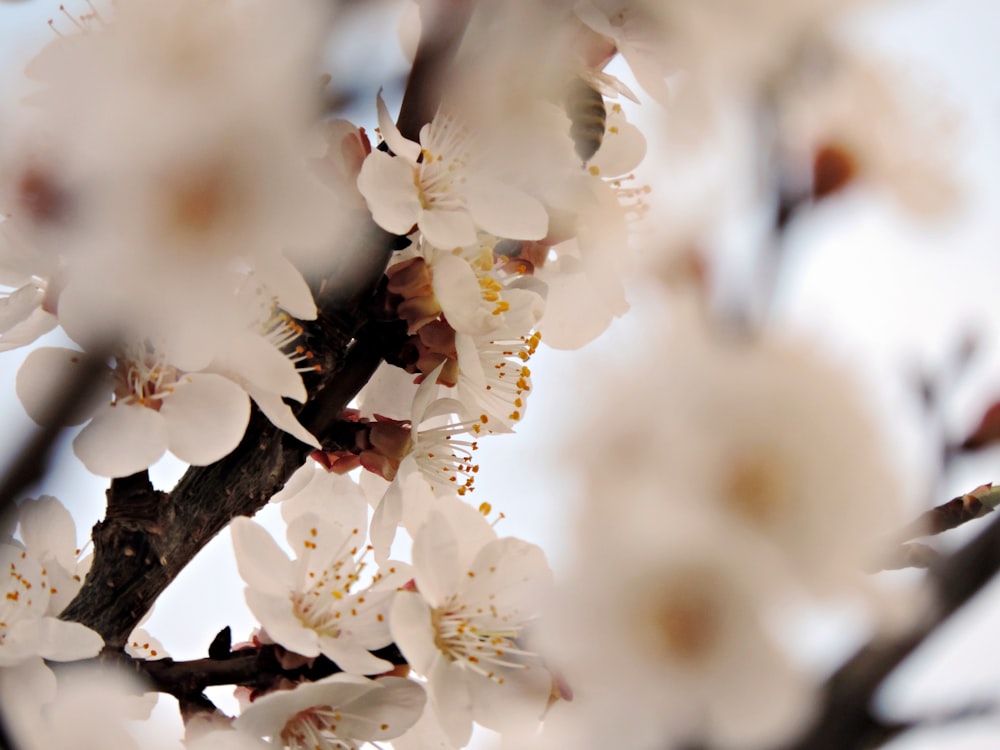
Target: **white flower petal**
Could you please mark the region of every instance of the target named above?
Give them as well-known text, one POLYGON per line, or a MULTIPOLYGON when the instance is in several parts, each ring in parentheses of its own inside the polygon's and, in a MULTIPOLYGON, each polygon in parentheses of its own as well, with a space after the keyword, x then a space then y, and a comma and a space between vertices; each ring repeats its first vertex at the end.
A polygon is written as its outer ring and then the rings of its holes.
POLYGON ((293 564, 267 531, 257 523, 245 517, 237 517, 230 523, 230 532, 239 573, 242 579, 251 587, 263 593, 276 596, 286 596, 290 590, 293 582, 293 564))
POLYGON ((263 413, 273 424, 302 442, 315 448, 320 449, 321 445, 315 436, 304 427, 297 419, 289 406, 277 394, 249 389, 250 395, 263 413))
POLYGON ((366 739, 370 741, 386 740, 399 736, 417 721, 422 714, 426 701, 426 694, 421 686, 412 680, 396 677, 385 677, 375 681, 376 689, 362 695, 343 705, 342 712, 344 716, 338 724, 338 730, 348 737, 366 739))
POLYGON ((53 661, 72 661, 96 656, 104 646, 104 640, 99 634, 79 623, 62 621, 52 617, 43 617, 37 620, 21 621, 24 625, 32 627, 35 631, 34 636, 38 641, 38 655, 53 661))
POLYGON ((67 571, 75 570, 77 541, 75 524, 70 513, 58 499, 50 496, 43 496, 37 499, 27 500, 19 507, 20 536, 30 554, 38 560, 53 558, 67 571))
POLYGON ((291 477, 287 480, 281 490, 272 496, 271 502, 275 503, 279 503, 298 494, 304 490, 311 482, 315 473, 315 462, 308 461, 294 472, 291 477))
POLYGON ((544 238, 548 232, 548 216, 541 202, 523 191, 495 180, 481 179, 468 187, 467 202, 469 210, 477 225, 482 229, 499 237, 513 239, 536 240, 544 238))
POLYGON ((599 149, 589 163, 589 167, 596 167, 602 177, 610 178, 626 174, 637 168, 645 156, 646 150, 645 138, 636 126, 626 121, 623 116, 609 121, 609 126, 599 149))
POLYGON ((375 150, 363 162, 358 178, 358 189, 364 196, 374 221, 385 230, 396 235, 407 235, 421 216, 421 206, 414 181, 413 167, 402 158, 392 157, 384 152, 375 150))
POLYGON ((432 209, 423 211, 419 218, 419 227, 426 240, 435 247, 446 250, 474 245, 477 241, 476 226, 470 214, 463 210, 440 210, 432 209))
POLYGON ((479 597, 486 596, 493 605, 507 616, 513 615, 522 619, 530 619, 540 610, 544 599, 551 592, 552 576, 542 548, 516 538, 509 537, 495 540, 483 546, 476 556, 470 568, 476 578, 469 578, 465 588, 472 588, 471 584, 474 580, 479 597))
POLYGON ((469 679, 469 686, 471 690, 475 721, 486 727, 502 733, 521 731, 532 728, 540 721, 547 707, 552 691, 552 676, 539 662, 524 667, 504 670, 504 683, 488 679, 469 679))
POLYGON ((41 304, 44 297, 44 291, 33 283, 27 283, 4 297, 0 297, 0 334, 5 334, 15 326, 26 321, 41 304))
POLYGON ((285 496, 281 509, 282 518, 289 524, 297 517, 306 513, 315 513, 327 521, 337 525, 346 530, 363 529, 367 522, 367 503, 357 483, 349 475, 340 475, 327 471, 315 462, 310 462, 304 467, 308 469, 311 481, 299 487, 294 496, 290 493, 285 496))
MULTIPOLYGON (((17 395, 29 416, 41 425, 46 420, 53 400, 57 400, 66 383, 78 382, 79 370, 84 356, 83 352, 59 347, 41 347, 29 353, 17 373, 15 385, 17 395)), ((110 373, 106 373, 93 390, 96 394, 87 402, 81 402, 79 409, 70 415, 66 425, 80 424, 89 418, 111 391, 110 373)))
POLYGON ((441 254, 433 260, 433 283, 434 293, 448 322, 457 332, 473 335, 485 334, 494 329, 499 322, 497 316, 492 316, 483 303, 482 290, 474 272, 468 262, 461 257, 449 254, 441 254))
POLYGON ((36 308, 27 319, 15 327, 5 332, 0 337, 0 352, 8 351, 28 344, 57 327, 58 321, 56 317, 41 308, 36 308))
POLYGON ((428 687, 437 717, 450 742, 456 747, 464 747, 471 737, 473 717, 472 697, 468 682, 468 674, 458 662, 451 662, 443 658, 438 658, 428 676, 428 687))
POLYGON ((250 413, 249 397, 241 387, 229 379, 210 373, 195 373, 187 376, 174 387, 174 391, 164 401, 160 412, 165 420, 170 451, 180 459, 194 465, 209 464, 229 454, 240 442, 248 424, 250 413))
POLYGON ((435 631, 431 617, 431 609, 421 594, 407 591, 400 591, 396 595, 389 617, 392 637, 410 665, 418 674, 427 675, 431 670, 435 659, 441 654, 435 644, 435 631))
POLYGON ((320 651, 346 672, 358 675, 376 675, 390 671, 395 667, 392 663, 373 655, 355 641, 348 639, 327 637, 320 635, 318 639, 320 651))
POLYGON ((212 363, 210 370, 228 377, 242 384, 249 384, 261 390, 292 398, 300 402, 305 402, 307 395, 302 379, 291 360, 264 337, 249 331, 241 331, 230 336, 212 363))
POLYGON ((247 588, 245 595, 248 606, 270 638, 287 649, 304 656, 316 657, 321 653, 318 636, 315 631, 305 628, 293 614, 290 593, 282 597, 265 594, 252 588, 247 588))
POLYGON ((280 306, 293 317, 304 320, 314 320, 317 315, 317 309, 310 289, 301 272, 286 258, 278 253, 258 254, 253 261, 254 271, 276 297, 280 306))
POLYGON ((615 317, 623 313, 617 299, 605 293, 601 286, 595 282, 590 272, 578 259, 567 257, 560 259, 558 269, 546 270, 544 277, 549 286, 544 315, 538 324, 543 343, 556 349, 577 349, 593 340, 606 330, 615 317))
POLYGON ((166 421, 160 413, 142 406, 121 403, 116 406, 105 406, 73 441, 73 451, 90 471, 100 476, 113 477, 127 476, 146 469, 158 460, 166 451, 168 443, 166 421))
POLYGON ((441 606, 456 589, 459 581, 464 572, 459 570, 461 563, 458 556, 458 542, 446 516, 439 511, 434 511, 419 531, 413 544, 412 557, 416 572, 416 581, 419 590, 432 606, 441 606))

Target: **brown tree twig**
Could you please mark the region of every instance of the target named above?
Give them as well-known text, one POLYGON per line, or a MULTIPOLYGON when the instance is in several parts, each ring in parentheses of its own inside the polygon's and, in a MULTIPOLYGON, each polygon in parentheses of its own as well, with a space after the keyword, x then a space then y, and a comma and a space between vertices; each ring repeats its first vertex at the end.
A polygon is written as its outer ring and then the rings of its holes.
MULTIPOLYGON (((209 466, 190 468, 169 495, 156 492, 144 477, 129 481, 131 496, 146 499, 136 511, 120 495, 126 484, 119 482, 109 490, 109 514, 93 528, 94 562, 79 593, 60 617, 77 621, 99 632, 109 647, 118 649, 165 588, 204 545, 238 515, 253 515, 306 459, 312 448, 283 433, 255 410, 242 442, 229 456, 209 466)), ((381 361, 385 335, 366 306, 387 265, 395 238, 374 227, 369 218, 351 240, 355 246, 361 236, 368 252, 350 254, 359 261, 348 286, 340 278, 318 286, 316 296, 320 314, 317 323, 306 327, 308 345, 319 353, 320 372, 307 383, 311 397, 298 416, 303 425, 320 439, 337 422, 348 403, 370 378, 381 361)), ((440 22, 422 39, 408 83, 401 120, 404 135, 419 130, 418 120, 436 111, 440 94, 439 82, 443 65, 450 63, 472 10, 470 0, 461 1, 458 14, 447 15, 450 0, 443 2, 440 22)))
POLYGON ((894 547, 886 558, 873 567, 869 572, 910 568, 929 568, 940 558, 940 554, 930 546, 908 541, 916 538, 940 534, 992 513, 1000 497, 1000 487, 994 488, 992 483, 987 483, 936 507, 922 514, 894 535, 894 547))
MULTIPOLYGON (((179 699, 197 697, 208 687, 225 685, 244 686, 256 691, 268 692, 286 680, 294 682, 319 680, 342 671, 334 662, 322 655, 297 666, 287 666, 282 663, 283 648, 274 644, 263 645, 239 649, 221 658, 206 658, 184 661, 175 661, 171 659, 150 660, 134 659, 119 651, 108 651, 99 660, 130 671, 148 681, 157 691, 171 694, 179 699)), ((407 662, 395 644, 390 645, 372 652, 376 657, 384 659, 397 666, 404 666, 407 662)))
POLYGON ((829 678, 823 687, 821 710, 810 730, 799 740, 788 746, 786 750, 836 750, 871 747, 880 742, 884 725, 877 717, 873 704, 873 698, 888 676, 952 615, 986 585, 1000 569, 1000 518, 994 518, 980 535, 929 569, 928 580, 936 597, 936 606, 907 632, 893 636, 876 637, 861 649, 829 678))
POLYGON ((965 523, 982 517, 992 512, 996 504, 1000 499, 1000 487, 994 489, 992 483, 987 483, 976 488, 968 493, 959 496, 924 513, 901 530, 898 536, 901 542, 924 536, 936 535, 955 528, 965 523))

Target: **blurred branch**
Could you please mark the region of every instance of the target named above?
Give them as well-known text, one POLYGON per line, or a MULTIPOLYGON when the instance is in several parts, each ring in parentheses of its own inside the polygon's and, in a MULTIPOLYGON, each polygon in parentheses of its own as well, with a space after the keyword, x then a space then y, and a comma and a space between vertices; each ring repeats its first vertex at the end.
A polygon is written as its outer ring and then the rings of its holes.
POLYGON ((927 545, 916 543, 906 543, 896 548, 889 557, 882 561, 881 565, 869 571, 873 573, 883 570, 899 570, 908 568, 927 569, 938 563, 941 558, 940 552, 927 545))
POLYGON ((924 513, 900 531, 899 538, 902 541, 910 540, 918 537, 936 535, 955 528, 965 523, 982 517, 992 512, 996 503, 1000 498, 1000 487, 994 489, 992 483, 987 483, 976 488, 968 493, 959 496, 924 513))
POLYGON ((881 746, 909 732, 940 728, 968 721, 989 717, 997 717, 998 707, 994 704, 988 703, 972 704, 956 709, 914 719, 879 723, 873 733, 871 747, 881 746))
POLYGON ((21 449, 0 480, 0 511, 6 508, 33 485, 43 478, 47 470, 53 446, 62 433, 74 412, 79 409, 80 403, 87 403, 90 395, 106 366, 106 352, 99 351, 88 355, 81 355, 81 363, 73 378, 69 382, 62 384, 58 393, 54 393, 45 423, 21 449))
POLYGON ((788 750, 835 750, 870 747, 881 742, 884 725, 874 717, 872 704, 874 696, 889 675, 954 613, 984 587, 1000 569, 1000 518, 994 518, 979 536, 929 569, 928 582, 936 596, 934 608, 908 631, 898 635, 876 637, 860 650, 829 678, 823 688, 822 703, 818 717, 807 734, 798 741, 788 746, 788 750))
POLYGON ((434 118, 442 97, 442 92, 448 84, 449 78, 448 73, 463 37, 475 4, 475 0, 430 0, 421 4, 421 16, 422 34, 415 56, 401 106, 397 127, 402 135, 412 141, 418 141, 420 128, 434 118))
MULTIPOLYGON (((63 619, 78 621, 102 634, 108 647, 120 650, 130 633, 162 592, 203 546, 238 515, 254 515, 304 462, 312 449, 281 431, 254 408, 244 439, 231 454, 210 466, 190 468, 168 496, 141 485, 139 495, 155 499, 155 513, 137 520, 126 512, 117 513, 116 488, 112 486, 108 516, 94 527, 94 562, 79 593, 62 614, 63 619)), ((380 363, 387 340, 384 325, 377 322, 371 302, 398 238, 377 229, 368 217, 337 250, 351 259, 354 267, 329 279, 317 289, 318 321, 306 326, 305 339, 321 368, 305 381, 311 397, 298 414, 301 423, 320 439, 339 419, 347 405, 372 376, 380 363)), ((453 58, 472 9, 468 2, 455 3, 440 2, 441 22, 426 26, 408 84, 399 128, 411 138, 439 106, 440 88, 433 85, 453 58)))

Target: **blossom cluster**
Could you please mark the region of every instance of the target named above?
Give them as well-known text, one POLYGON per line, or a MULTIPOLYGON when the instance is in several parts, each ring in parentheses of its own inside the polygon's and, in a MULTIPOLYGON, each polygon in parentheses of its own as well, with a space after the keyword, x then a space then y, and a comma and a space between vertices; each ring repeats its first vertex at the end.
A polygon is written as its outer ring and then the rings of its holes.
MULTIPOLYGON (((880 626, 900 619, 875 606, 861 572, 878 554, 879 535, 895 524, 899 493, 863 406, 843 376, 807 349, 761 336, 731 341, 710 329, 705 298, 693 317, 670 310, 670 329, 623 372, 609 372, 567 453, 582 477, 579 554, 561 587, 539 546, 499 533, 492 506, 476 496, 479 442, 517 431, 535 394, 531 368, 541 345, 572 350, 593 341, 628 309, 624 284, 635 263, 648 278, 664 278, 663 253, 635 253, 650 191, 633 174, 646 156, 646 139, 625 113, 640 97, 606 66, 619 56, 642 93, 661 104, 695 91, 715 93, 722 77, 769 87, 798 46, 841 11, 820 0, 750 14, 760 33, 715 57, 706 38, 743 17, 725 4, 565 1, 476 9, 429 120, 417 128, 394 117, 381 91, 373 97, 377 139, 351 122, 326 117, 321 86, 325 35, 341 18, 317 0, 123 0, 98 7, 88 1, 49 22, 57 36, 31 61, 26 74, 37 85, 0 145, 0 351, 31 345, 58 326, 76 347, 33 347, 17 375, 17 394, 32 419, 84 424, 72 447, 88 471, 117 480, 144 472, 167 452, 191 466, 212 465, 238 448, 256 408, 309 458, 272 498, 286 527, 283 542, 250 517, 228 518, 237 567, 258 629, 214 661, 265 652, 275 655, 274 673, 238 685, 238 716, 184 707, 189 748, 355 750, 363 746, 458 750, 483 726, 517 747, 663 747, 665 742, 755 747, 788 740, 811 717, 815 680, 785 650, 769 623, 802 600, 859 599, 880 626), (355 235, 390 237, 392 252, 377 288, 359 306, 381 332, 378 368, 328 430, 310 423, 308 403, 328 385, 311 345, 322 336, 328 293, 368 259, 343 249, 355 235), (72 387, 86 390, 68 414, 50 413, 56 395, 72 387), (525 49, 537 54, 537 75, 525 75, 525 49), (86 380, 90 360, 100 365, 95 384, 86 380)), ((122 722, 95 720, 100 702, 125 719, 149 716, 148 685, 54 670, 49 662, 93 660, 105 645, 99 633, 57 618, 79 591, 87 571, 68 512, 54 497, 24 502, 0 549, 10 575, 0 609, 0 701, 20 747, 71 745, 65 727, 86 724, 97 746, 139 746, 122 722)), ((140 627, 124 647, 134 664, 165 658, 163 646, 140 627)), ((441 3, 421 2, 422 21, 441 3)))

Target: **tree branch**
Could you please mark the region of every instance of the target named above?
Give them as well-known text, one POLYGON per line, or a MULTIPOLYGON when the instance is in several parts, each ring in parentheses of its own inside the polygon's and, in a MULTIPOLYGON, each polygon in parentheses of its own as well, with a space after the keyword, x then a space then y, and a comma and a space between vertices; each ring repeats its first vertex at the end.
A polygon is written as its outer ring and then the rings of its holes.
POLYGON ((936 535, 955 528, 969 521, 980 518, 992 512, 996 503, 1000 498, 1000 487, 994 489, 992 483, 987 483, 976 488, 970 492, 955 498, 926 512, 902 529, 899 535, 900 542, 923 536, 936 535))
POLYGON ((788 746, 788 750, 837 750, 872 746, 880 740, 883 724, 874 717, 873 698, 888 676, 955 612, 973 597, 1000 569, 1000 518, 994 518, 980 535, 929 569, 928 580, 936 596, 936 607, 908 632, 891 638, 875 638, 859 651, 829 678, 824 687, 823 703, 819 716, 808 733, 797 742, 788 746))
MULTIPOLYGON (((118 651, 107 653, 104 660, 124 667, 147 679, 157 691, 171 694, 180 700, 200 695, 207 687, 225 685, 243 686, 262 693, 271 690, 285 680, 294 682, 319 680, 342 671, 334 662, 322 655, 295 666, 282 665, 282 656, 288 652, 275 644, 265 644, 255 647, 239 649, 223 658, 207 658, 185 661, 175 661, 169 658, 152 661, 131 658, 118 651)), ((371 652, 397 666, 406 665, 406 661, 395 644, 371 652)))

